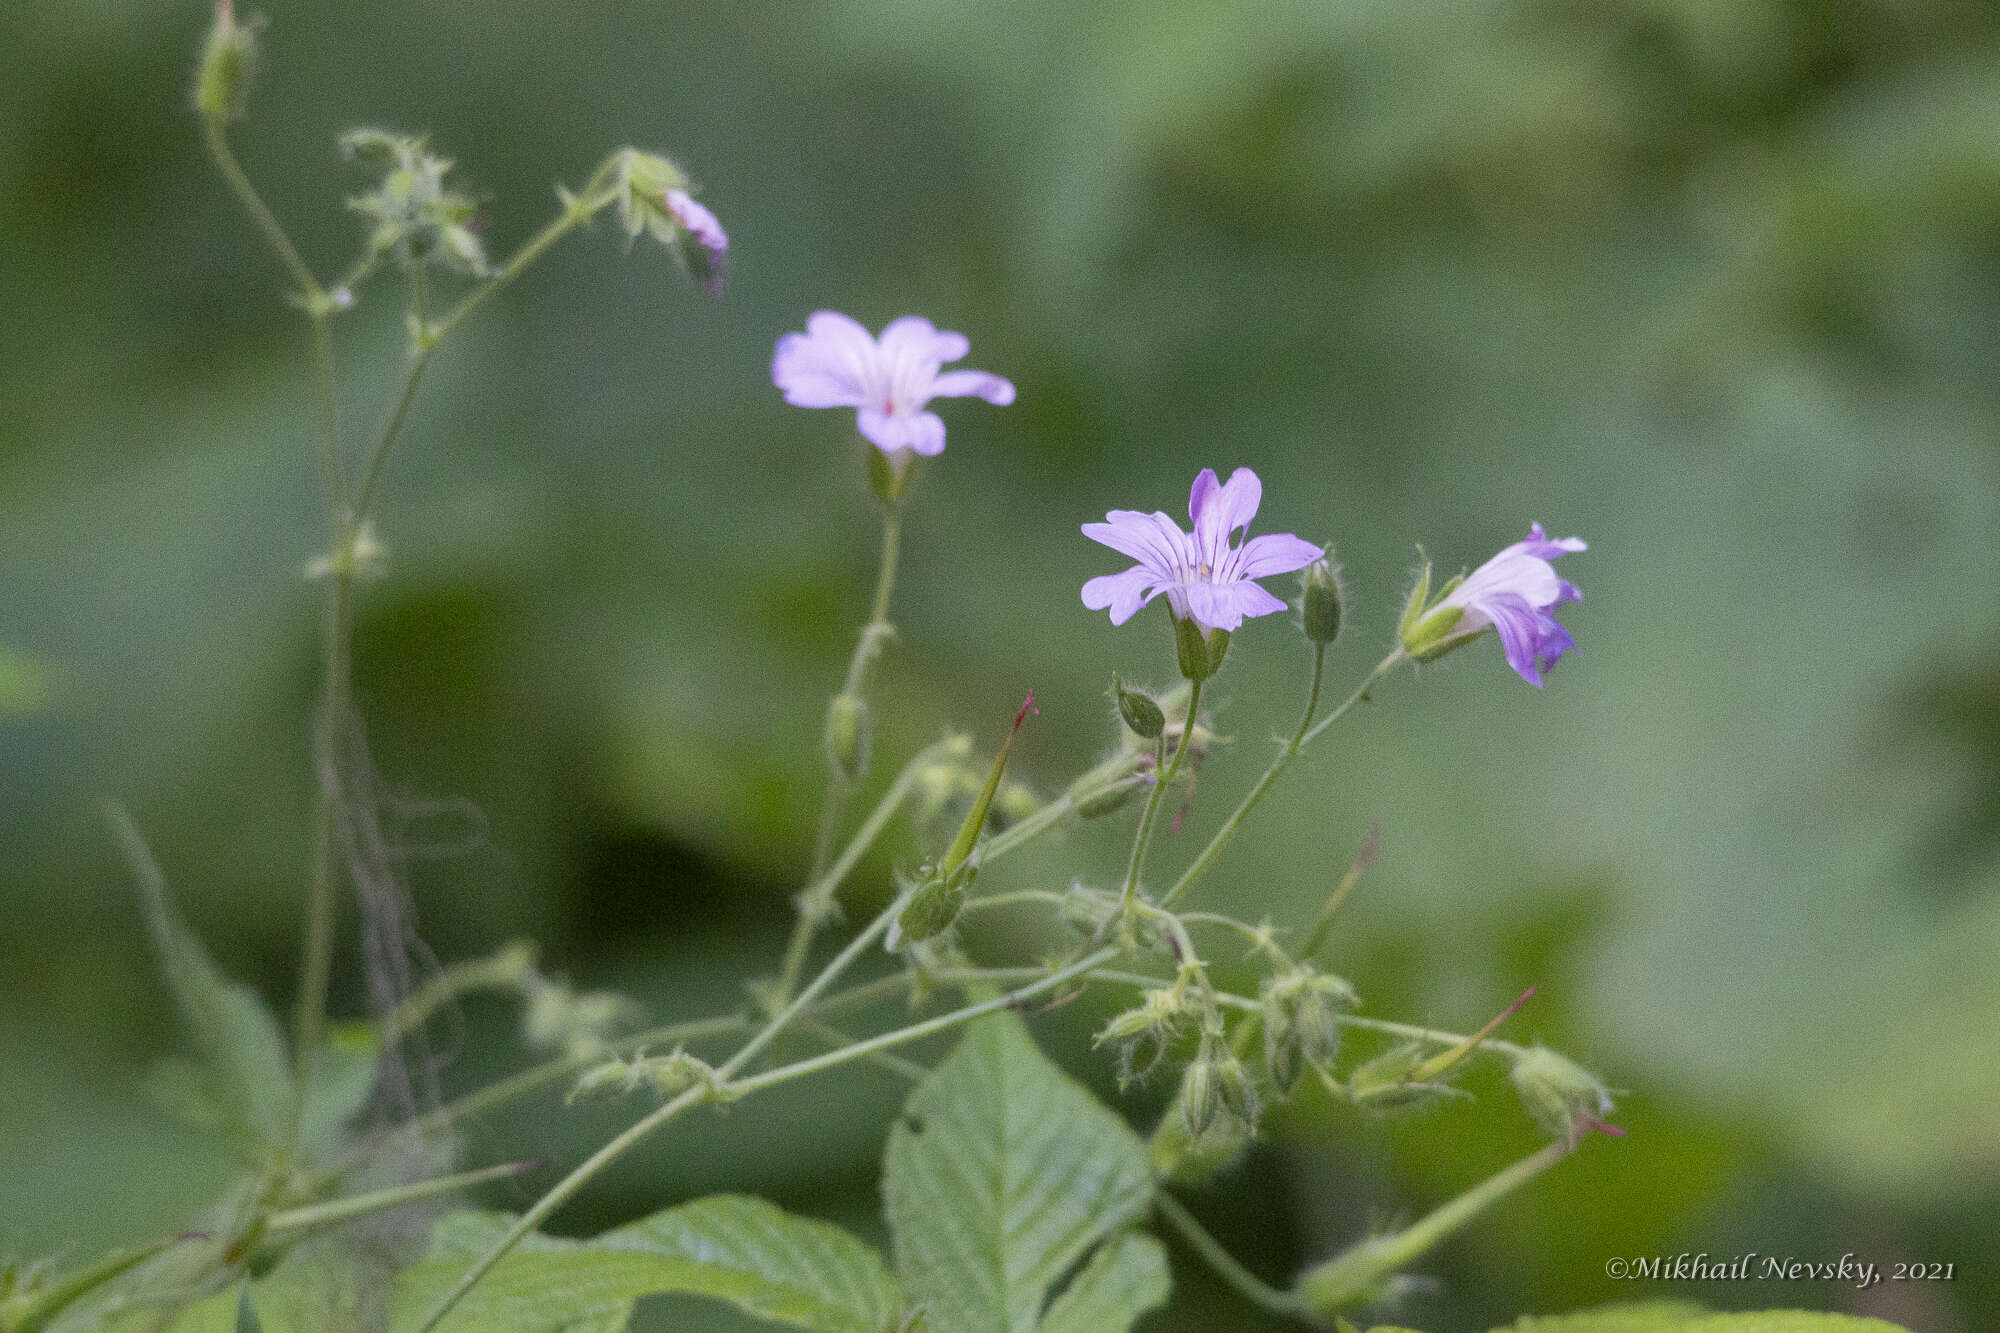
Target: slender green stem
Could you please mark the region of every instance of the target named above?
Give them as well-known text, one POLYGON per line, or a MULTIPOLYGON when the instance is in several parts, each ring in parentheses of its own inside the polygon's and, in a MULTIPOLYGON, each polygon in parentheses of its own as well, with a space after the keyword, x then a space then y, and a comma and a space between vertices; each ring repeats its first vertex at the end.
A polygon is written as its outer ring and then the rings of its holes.
MULTIPOLYGON (((859 635, 844 676, 841 694, 859 699, 864 689, 868 668, 893 630, 887 617, 899 566, 900 540, 900 507, 892 503, 883 506, 883 527, 876 585, 869 617, 859 635)), ((851 780, 843 767, 841 757, 829 753, 829 786, 816 829, 810 878, 817 879, 824 873, 838 829, 851 780)), ((796 930, 809 940, 821 923, 802 919, 796 930)))
POLYGON ((308 312, 313 350, 320 436, 319 450, 323 484, 328 499, 329 541, 339 541, 339 517, 346 508, 346 486, 345 467, 339 442, 336 396, 336 376, 330 325, 330 310, 323 304, 315 304, 308 312))
POLYGON ((1318 1318, 1331 1319, 1338 1311, 1375 1302, 1391 1274, 1411 1263, 1493 1203, 1562 1160, 1571 1149, 1567 1141, 1559 1140, 1496 1173, 1399 1232, 1369 1237, 1302 1275, 1296 1287, 1302 1305, 1318 1318))
MULTIPOLYGON (((1343 1026, 1369 1030, 1420 1041, 1430 1042, 1450 1048, 1466 1046, 1473 1041, 1473 1037, 1463 1034, 1353 1014, 1342 1014, 1336 1020, 1343 1026)), ((1496 1038, 1488 1037, 1478 1044, 1496 1052, 1518 1054, 1526 1050, 1517 1044, 1496 1038)))
POLYGON ((1171 764, 1162 772, 1156 762, 1156 777, 1140 819, 1129 858, 1121 895, 1124 910, 1129 913, 1135 904, 1140 878, 1151 840, 1153 827, 1164 792, 1177 776, 1186 755, 1198 721, 1198 711, 1203 681, 1191 680, 1186 712, 1180 736, 1171 764))
POLYGON ((352 574, 346 563, 336 560, 329 574, 322 629, 322 682, 312 751, 318 794, 297 1012, 294 1058, 298 1091, 291 1120, 294 1135, 301 1120, 314 1060, 322 1039, 331 966, 339 875, 337 848, 345 796, 349 715, 352 574))
POLYGON ((336 1224, 390 1209, 411 1202, 513 1176, 535 1169, 535 1163, 508 1163, 332 1200, 273 1213, 267 1221, 268 1234, 278 1235, 336 1224))
MULTIPOLYGON (((763 1048, 804 1005, 796 1003, 772 1022, 717 1072, 717 1083, 693 1087, 667 1102, 611 1140, 534 1203, 498 1241, 470 1267, 430 1311, 414 1333, 430 1333, 472 1286, 543 1220, 612 1163, 691 1106, 708 1099, 734 1100, 760 1090, 840 1066, 944 1030, 1050 990, 1116 956, 1117 950, 1106 947, 1020 989, 826 1053, 740 1079, 730 1076, 763 1048)), ((851 945, 800 995, 804 1002, 860 951, 851 945)), ((871 942, 894 916, 887 911, 857 940, 871 942)))
POLYGON ((684 1111, 713 1095, 709 1086, 697 1085, 675 1096, 616 1136, 539 1198, 510 1226, 504 1235, 474 1262, 432 1307, 415 1333, 430 1333, 474 1285, 546 1218, 612 1163, 684 1111))
POLYGON ((221 117, 203 116, 206 141, 210 154, 232 192, 284 266, 297 288, 299 298, 310 306, 322 303, 326 297, 324 292, 277 219, 258 193, 229 146, 221 117))
POLYGON ((351 522, 358 527, 370 511, 386 461, 404 424, 437 341, 436 337, 420 335, 412 347, 392 409, 366 458, 352 508, 351 522))
POLYGON ((526 242, 505 263, 477 285, 428 328, 433 341, 441 339, 486 301, 520 275, 554 244, 614 201, 616 191, 603 188, 599 182, 594 182, 582 195, 569 200, 561 213, 526 242))
POLYGON ((891 786, 833 864, 819 872, 812 883, 798 895, 798 916, 788 943, 775 995, 777 1003, 783 1004, 792 996, 803 974, 807 954, 818 925, 832 913, 835 894, 841 884, 909 796, 924 769, 957 744, 948 740, 926 748, 905 765, 891 786))
POLYGON ((1308 744, 1341 718, 1357 704, 1366 698, 1370 688, 1408 658, 1400 646, 1392 651, 1370 671, 1345 700, 1305 733, 1300 744, 1308 744))
MULTIPOLYGON (((926 1067, 906 1058, 887 1051, 875 1051, 869 1056, 867 1062, 913 1082, 923 1079, 930 1072, 926 1067)), ((836 1051, 856 1043, 860 1039, 822 1020, 806 1017, 798 1020, 797 1026, 836 1051)))
MULTIPOLYGON (((901 517, 899 504, 887 503, 883 507, 883 527, 876 583, 870 614, 859 635, 844 678, 841 695, 860 700, 869 666, 893 631, 888 616, 899 565, 901 517)), ((827 790, 817 823, 808 878, 816 885, 828 878, 829 863, 852 782, 846 767, 851 761, 829 750, 827 790)), ((816 898, 810 889, 799 897, 799 912, 788 944, 775 999, 781 1004, 789 1000, 801 974, 813 939, 830 913, 831 893, 816 898)))
POLYGON ((1155 1207, 1195 1254, 1219 1277, 1247 1300, 1270 1313, 1295 1318, 1305 1314, 1303 1304, 1295 1293, 1279 1289, 1263 1281, 1245 1267, 1178 1201, 1164 1191, 1155 1194, 1155 1207))
POLYGON ((989 836, 980 847, 982 866, 988 866, 995 860, 1042 835, 1073 813, 1082 802, 1146 782, 1145 776, 1131 771, 1140 758, 1136 753, 1123 751, 1085 773, 1061 796, 1049 802, 1016 823, 989 836))
POLYGON ((463 960, 448 965, 403 999, 382 1023, 383 1041, 392 1042, 412 1033, 442 1007, 476 990, 521 990, 532 973, 533 947, 517 940, 488 957, 463 960))
POLYGON ((1104 947, 1052 973, 1043 973, 1037 980, 1005 993, 893 1031, 874 1036, 844 1048, 730 1082, 727 1086, 729 1094, 740 1096, 818 1072, 941 1032, 997 1010, 1013 1007, 1087 973, 1119 954, 1117 948, 1104 947))
MULTIPOLYGON (((462 1122, 534 1092, 555 1085, 601 1061, 601 1054, 593 1052, 559 1058, 524 1070, 466 1094, 413 1121, 408 1128, 417 1138, 462 1122)), ((656 1046, 667 1046, 740 1032, 749 1027, 750 1020, 739 1014, 727 1014, 657 1027, 617 1042, 616 1049, 621 1052, 656 1046)))
POLYGON ((1050 890, 1025 889, 970 899, 962 910, 969 912, 994 909, 1026 903, 1062 904, 1068 895, 1050 890))
POLYGON ((902 892, 836 955, 810 983, 776 1013, 752 1038, 718 1069, 719 1078, 728 1080, 770 1045, 796 1017, 813 1003, 821 993, 886 932, 907 904, 911 893, 902 892))
POLYGON ((1240 829, 1246 818, 1271 788, 1301 749, 1364 697, 1371 687, 1403 659, 1402 649, 1396 649, 1378 664, 1341 705, 1313 726, 1321 688, 1326 645, 1316 645, 1308 701, 1298 728, 1256 783, 1160 902, 1170 908, 1209 867, 1240 829))

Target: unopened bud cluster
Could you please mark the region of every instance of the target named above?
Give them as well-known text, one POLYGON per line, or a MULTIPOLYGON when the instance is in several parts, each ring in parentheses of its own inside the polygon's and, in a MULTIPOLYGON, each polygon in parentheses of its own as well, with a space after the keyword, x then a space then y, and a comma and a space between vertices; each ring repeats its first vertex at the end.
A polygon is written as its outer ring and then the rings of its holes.
POLYGON ((663 1099, 675 1097, 693 1088, 701 1087, 720 1092, 718 1072, 703 1060, 678 1049, 668 1055, 652 1057, 639 1055, 628 1060, 612 1058, 586 1071, 577 1079, 567 1096, 569 1102, 613 1099, 648 1086, 663 1099))
POLYGON ((371 221, 368 246, 372 253, 404 264, 433 263, 477 277, 489 272, 484 247, 475 229, 477 207, 472 197, 445 185, 452 163, 428 152, 424 139, 366 127, 348 132, 340 140, 345 156, 381 171, 380 183, 373 190, 349 200, 349 207, 371 221))
POLYGON ((616 1035, 638 1021, 642 1012, 632 999, 610 992, 579 993, 561 982, 532 974, 526 983, 523 1016, 523 1040, 532 1048, 559 1050, 574 1058, 604 1051, 616 1035))

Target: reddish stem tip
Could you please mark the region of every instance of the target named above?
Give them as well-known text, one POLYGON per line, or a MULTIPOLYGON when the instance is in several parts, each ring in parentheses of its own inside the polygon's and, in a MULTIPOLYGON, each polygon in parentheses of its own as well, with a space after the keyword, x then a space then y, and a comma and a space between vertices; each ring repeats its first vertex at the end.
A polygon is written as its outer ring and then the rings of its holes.
POLYGON ((1035 707, 1035 695, 1031 688, 1027 694, 1014 719, 1013 730, 1017 731, 1031 712, 1038 714, 1040 710, 1035 707))

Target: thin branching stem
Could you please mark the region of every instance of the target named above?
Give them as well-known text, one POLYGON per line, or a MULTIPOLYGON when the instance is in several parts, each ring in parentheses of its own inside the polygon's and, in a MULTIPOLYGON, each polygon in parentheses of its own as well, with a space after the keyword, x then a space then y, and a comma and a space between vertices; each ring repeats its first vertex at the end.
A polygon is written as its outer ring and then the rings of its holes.
POLYGON ((1170 908, 1210 866, 1302 748, 1364 698, 1375 683, 1404 659, 1401 648, 1391 652, 1361 682, 1343 703, 1314 725, 1323 671, 1325 645, 1315 645, 1311 681, 1305 713, 1296 731, 1210 841, 1160 902, 1170 908))
POLYGON ((1268 1284, 1247 1269, 1178 1201, 1164 1191, 1155 1194, 1155 1208, 1198 1258, 1228 1285, 1253 1304, 1273 1314, 1295 1318, 1303 1316, 1304 1308, 1296 1294, 1268 1284))
POLYGON ((1156 762, 1156 780, 1150 792, 1135 834, 1121 893, 1123 911, 1132 912, 1162 796, 1177 776, 1188 752, 1191 740, 1198 724, 1198 711, 1203 682, 1198 679, 1190 682, 1189 697, 1180 737, 1171 762, 1162 772, 1156 762))

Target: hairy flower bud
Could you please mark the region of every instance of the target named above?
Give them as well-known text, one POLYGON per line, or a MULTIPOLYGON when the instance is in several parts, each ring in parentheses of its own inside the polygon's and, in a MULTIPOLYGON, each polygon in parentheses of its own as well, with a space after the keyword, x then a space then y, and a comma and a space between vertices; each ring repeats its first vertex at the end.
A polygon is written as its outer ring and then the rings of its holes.
POLYGON ((1510 1077, 1520 1099, 1533 1118, 1550 1136, 1574 1143, 1581 1129, 1611 1113, 1613 1102, 1601 1081, 1581 1066, 1547 1047, 1535 1046, 1515 1057, 1510 1077))
POLYGON ((1141 691, 1129 689, 1114 675, 1113 689, 1120 717, 1127 728, 1142 739, 1155 740, 1163 734, 1166 724, 1164 713, 1159 703, 1149 695, 1141 691))
POLYGON ((1225 1118, 1213 1123, 1199 1139, 1188 1134, 1183 1115, 1172 1108, 1156 1128, 1148 1144, 1153 1171, 1160 1179, 1182 1185, 1197 1185, 1214 1177, 1237 1159, 1252 1140, 1251 1130, 1240 1122, 1225 1118))
POLYGON ((1284 975, 1267 979, 1262 988, 1261 1026, 1264 1034, 1265 1066, 1278 1090, 1288 1092, 1307 1067, 1327 1067, 1337 1055, 1341 1039, 1340 1016, 1353 1008, 1358 1001, 1352 986, 1341 978, 1303 967, 1284 975))
POLYGON ((206 39, 197 72, 193 98, 196 111, 218 122, 240 118, 245 108, 257 56, 255 34, 259 23, 238 23, 232 0, 218 0, 212 25, 206 39))
POLYGON ((638 1074, 652 1083, 658 1094, 664 1098, 672 1098, 692 1087, 701 1086, 715 1087, 717 1079, 716 1070, 706 1062, 677 1048, 669 1056, 652 1058, 639 1062, 638 1074))
POLYGON ((942 933, 955 922, 965 903, 972 868, 969 864, 953 875, 934 873, 918 887, 898 916, 886 946, 894 950, 907 943, 922 943, 942 933))
POLYGON ((870 746, 870 721, 866 701, 857 694, 843 693, 831 698, 826 715, 823 740, 829 761, 844 778, 851 781, 859 777, 866 769, 870 746))
POLYGON ((1119 1047, 1119 1077, 1122 1086, 1143 1078, 1161 1061, 1171 1043, 1185 1028, 1190 1017, 1184 994, 1177 988, 1153 988, 1144 992, 1138 1006, 1114 1016, 1093 1039, 1095 1046, 1115 1042, 1119 1047))
POLYGON ((478 207, 472 197, 444 184, 453 163, 428 152, 424 138, 364 127, 342 135, 340 148, 347 157, 382 171, 381 183, 374 189, 349 201, 349 207, 371 221, 370 248, 377 256, 393 256, 399 263, 435 263, 477 277, 489 273, 482 243, 473 227, 478 207))
POLYGON ((1380 1112, 1418 1111, 1429 1108, 1448 1098, 1465 1096, 1460 1090, 1436 1079, 1425 1079, 1418 1075, 1423 1062, 1421 1046, 1412 1043, 1396 1047, 1359 1065, 1349 1076, 1346 1090, 1353 1101, 1364 1108, 1380 1112))
POLYGON ((1301 625, 1306 638, 1315 644, 1330 645, 1337 639, 1341 624, 1344 596, 1339 581, 1337 569, 1329 559, 1323 558, 1308 566, 1304 574, 1301 605, 1301 625))

